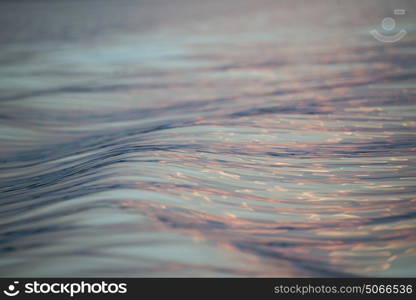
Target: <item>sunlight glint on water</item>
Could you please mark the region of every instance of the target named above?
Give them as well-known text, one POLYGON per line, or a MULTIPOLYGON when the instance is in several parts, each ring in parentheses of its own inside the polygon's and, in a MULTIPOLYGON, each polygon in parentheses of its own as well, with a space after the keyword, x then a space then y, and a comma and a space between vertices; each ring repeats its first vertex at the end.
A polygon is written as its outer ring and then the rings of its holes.
MULTIPOLYGON (((3 44, 0 56, 0 193, 0 274, 10 276, 400 276, 415 276, 416 235, 415 184, 416 117, 415 110, 416 39, 409 19, 403 18, 401 25, 407 29, 409 35, 397 44, 385 45, 374 40, 368 33, 390 9, 389 4, 343 4, 342 13, 336 3, 306 4, 299 7, 290 2, 249 2, 239 5, 232 1, 210 4, 179 2, 174 5, 160 1, 138 4, 122 1, 113 16, 114 4, 107 3, 97 8, 90 2, 81 13, 75 4, 49 4, 47 13, 39 3, 15 8, 20 13, 5 20, 16 27, 15 35, 1 34, 3 44)), ((416 12, 409 2, 403 1, 409 14, 416 12)))

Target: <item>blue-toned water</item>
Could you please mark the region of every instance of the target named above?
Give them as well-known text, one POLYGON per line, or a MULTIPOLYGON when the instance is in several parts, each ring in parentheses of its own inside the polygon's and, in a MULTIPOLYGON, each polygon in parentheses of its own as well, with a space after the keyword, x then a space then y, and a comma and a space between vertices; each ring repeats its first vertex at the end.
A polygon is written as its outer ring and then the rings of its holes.
POLYGON ((416 66, 415 3, 411 1, 304 1, 53 1, 0 2, 0 276, 416 276, 416 257, 416 66), (387 35, 379 25, 385 16, 395 17, 397 29, 406 29, 406 37, 395 43, 381 43, 368 33, 374 28, 387 35), (395 8, 406 9, 406 15, 393 16, 395 8))

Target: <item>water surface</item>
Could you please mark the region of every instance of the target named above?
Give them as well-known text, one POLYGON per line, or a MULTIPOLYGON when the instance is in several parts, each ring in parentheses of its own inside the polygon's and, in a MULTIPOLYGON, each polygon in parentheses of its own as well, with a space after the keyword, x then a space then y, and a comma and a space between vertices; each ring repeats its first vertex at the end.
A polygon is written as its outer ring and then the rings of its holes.
POLYGON ((416 65, 415 6, 412 1, 345 2, 325 1, 222 1, 206 3, 197 1, 68 1, 61 3, 50 1, 28 2, 1 2, 0 59, 0 276, 416 276, 416 155, 416 65), (378 42, 368 33, 396 8, 406 9, 406 16, 396 17, 397 26, 407 30, 407 37, 392 45, 378 42))

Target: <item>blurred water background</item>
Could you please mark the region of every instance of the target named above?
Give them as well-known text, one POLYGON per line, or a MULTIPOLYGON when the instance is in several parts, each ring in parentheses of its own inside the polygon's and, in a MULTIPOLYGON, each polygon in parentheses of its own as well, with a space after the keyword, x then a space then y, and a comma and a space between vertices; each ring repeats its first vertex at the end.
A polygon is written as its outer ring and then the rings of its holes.
POLYGON ((159 1, 1 1, 0 9, 0 276, 416 276, 416 113, 416 43, 415 24, 416 6, 414 1, 159 1), (388 44, 377 41, 368 32, 374 28, 385 34, 380 24, 384 17, 394 17, 397 30, 404 29, 408 32, 403 40, 388 44), (406 9, 406 15, 394 16, 393 9, 406 9))

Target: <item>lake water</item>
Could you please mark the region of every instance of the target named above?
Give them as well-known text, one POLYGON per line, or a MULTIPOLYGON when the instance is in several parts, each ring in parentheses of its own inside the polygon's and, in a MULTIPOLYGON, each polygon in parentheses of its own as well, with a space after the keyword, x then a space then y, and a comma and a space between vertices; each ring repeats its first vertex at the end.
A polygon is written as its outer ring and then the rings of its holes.
POLYGON ((416 276, 416 37, 414 1, 195 1, 44 1, 5 1, 0 4, 0 231, 0 276, 371 276, 416 276), (383 33, 380 20, 389 16, 396 20, 395 32, 404 28, 408 34, 397 43, 381 43, 368 32, 375 28, 383 33), (393 9, 406 9, 406 15, 394 16, 393 9))

